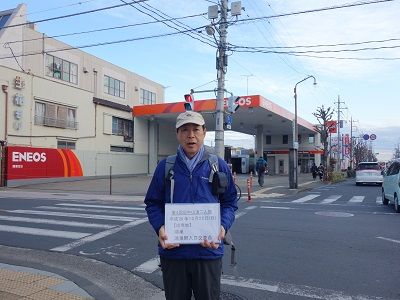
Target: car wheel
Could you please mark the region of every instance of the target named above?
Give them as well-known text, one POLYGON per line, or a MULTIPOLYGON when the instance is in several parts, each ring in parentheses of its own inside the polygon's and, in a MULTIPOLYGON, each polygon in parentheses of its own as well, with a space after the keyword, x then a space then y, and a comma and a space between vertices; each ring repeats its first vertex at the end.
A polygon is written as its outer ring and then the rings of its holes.
POLYGON ((388 200, 385 196, 384 190, 382 188, 382 204, 384 205, 388 205, 388 200))
POLYGON ((356 186, 359 186, 361 184, 358 182, 356 182, 356 186))
POLYGON ((394 198, 395 211, 398 213, 400 213, 400 207, 399 200, 397 195, 395 195, 394 198))

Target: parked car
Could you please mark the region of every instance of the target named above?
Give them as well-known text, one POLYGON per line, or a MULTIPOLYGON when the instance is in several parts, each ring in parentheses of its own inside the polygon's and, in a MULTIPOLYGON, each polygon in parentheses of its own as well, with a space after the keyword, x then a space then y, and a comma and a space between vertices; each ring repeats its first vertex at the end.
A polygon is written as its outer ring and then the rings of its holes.
POLYGON ((400 205, 399 201, 400 193, 400 160, 394 160, 391 164, 387 170, 386 174, 384 175, 382 187, 382 202, 384 205, 388 205, 390 201, 390 203, 394 204, 395 209, 397 213, 400 213, 400 205))
POLYGON ((367 184, 375 184, 382 185, 383 179, 383 172, 380 167, 378 163, 379 162, 360 162, 357 167, 356 170, 356 185, 367 184))

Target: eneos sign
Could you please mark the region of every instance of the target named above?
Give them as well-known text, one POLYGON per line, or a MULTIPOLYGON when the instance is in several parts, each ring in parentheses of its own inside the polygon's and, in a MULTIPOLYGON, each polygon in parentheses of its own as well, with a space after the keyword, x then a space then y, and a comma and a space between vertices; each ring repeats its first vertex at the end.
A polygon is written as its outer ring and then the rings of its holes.
POLYGON ((6 148, 7 154, 7 180, 20 179, 51 178, 49 177, 65 177, 82 176, 83 174, 81 165, 78 159, 71 149, 66 149, 34 148, 30 147, 10 146, 6 148))

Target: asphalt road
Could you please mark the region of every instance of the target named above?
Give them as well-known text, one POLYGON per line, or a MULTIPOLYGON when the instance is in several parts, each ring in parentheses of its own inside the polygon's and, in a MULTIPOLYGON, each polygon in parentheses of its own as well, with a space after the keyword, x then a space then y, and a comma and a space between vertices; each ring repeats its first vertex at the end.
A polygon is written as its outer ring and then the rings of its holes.
MULTIPOLYGON (((231 266, 231 250, 227 247, 224 259, 223 290, 230 299, 400 299, 400 267, 396 264, 400 251, 399 215, 394 213, 393 207, 381 205, 380 186, 355 186, 352 181, 320 187, 307 192, 289 196, 256 198, 251 202, 240 201, 236 222, 231 230, 236 248, 236 266, 231 266)), ((3 198, 0 202, 0 245, 37 249, 93 259, 126 269, 157 286, 162 287, 161 275, 158 265, 155 235, 146 219, 141 202, 117 202, 86 200, 34 199, 3 198)))

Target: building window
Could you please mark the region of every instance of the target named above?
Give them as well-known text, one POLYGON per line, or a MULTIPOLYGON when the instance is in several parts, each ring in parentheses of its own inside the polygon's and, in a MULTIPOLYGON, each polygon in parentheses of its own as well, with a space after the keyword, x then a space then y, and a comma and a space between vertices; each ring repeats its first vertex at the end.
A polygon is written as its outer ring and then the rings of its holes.
POLYGON ((125 142, 132 142, 133 140, 133 121, 116 117, 112 117, 112 134, 115 135, 123 136, 125 142))
POLYGON ((282 144, 288 144, 288 135, 283 135, 282 138, 282 144))
POLYGON ((113 152, 129 152, 133 153, 133 149, 132 147, 116 146, 110 146, 110 151, 113 152))
POLYGON ((35 112, 34 125, 41 125, 45 126, 63 128, 74 129, 78 129, 78 124, 76 121, 76 109, 62 105, 59 105, 45 102, 41 102, 35 101, 35 112))
POLYGON ((315 142, 315 135, 313 134, 309 134, 308 139, 308 143, 310 144, 314 144, 315 142))
POLYGON ((125 98, 125 82, 113 78, 109 76, 105 75, 104 78, 104 93, 122 98, 125 98))
POLYGON ((266 135, 266 144, 271 144, 272 143, 271 140, 271 135, 266 135))
POLYGON ((62 149, 74 149, 72 150, 76 149, 76 143, 75 141, 59 140, 57 142, 57 148, 62 149))
POLYGON ((47 53, 46 57, 46 74, 47 76, 62 80, 70 83, 77 84, 78 82, 78 65, 48 54, 47 53))
POLYGON ((144 89, 140 89, 140 103, 143 104, 155 104, 156 102, 156 94, 150 91, 144 89))

